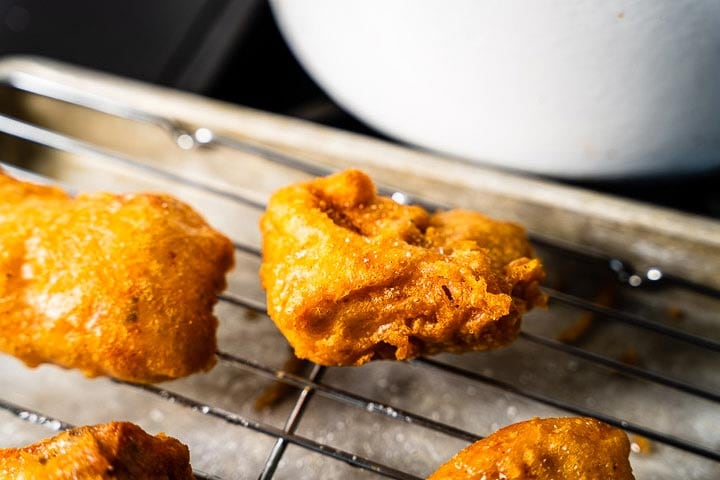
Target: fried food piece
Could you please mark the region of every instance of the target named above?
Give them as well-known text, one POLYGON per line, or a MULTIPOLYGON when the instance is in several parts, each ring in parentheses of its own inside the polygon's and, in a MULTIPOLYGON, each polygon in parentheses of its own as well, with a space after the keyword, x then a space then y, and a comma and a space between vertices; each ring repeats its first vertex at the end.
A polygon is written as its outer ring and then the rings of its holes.
POLYGON ((12 178, 0 171, 0 333, 0 351, 16 356, 30 366, 52 363, 68 368, 78 368, 88 376, 105 375, 132 382, 147 383, 180 377, 211 368, 215 362, 217 320, 212 313, 217 293, 226 288, 225 273, 233 264, 233 246, 227 238, 213 229, 190 207, 169 196, 148 194, 129 195, 89 194, 72 198, 59 188, 29 184, 12 178))
POLYGON ((540 261, 535 258, 522 228, 514 224, 495 221, 473 212, 458 210, 430 214, 418 206, 405 206, 378 195, 370 177, 357 170, 349 170, 331 176, 285 187, 274 194, 261 221, 263 240, 263 262, 260 271, 263 286, 267 292, 268 313, 300 357, 324 365, 360 365, 372 359, 406 359, 445 351, 456 352, 497 348, 514 340, 519 332, 521 314, 533 307, 545 304, 545 298, 538 288, 544 274, 540 261))
POLYGON ((195 478, 190 464, 188 448, 177 440, 161 433, 156 436, 150 435, 134 424, 126 422, 112 422, 107 424, 74 428, 42 441, 23 448, 0 449, 0 477, 55 480, 98 480, 103 479, 126 480, 191 480, 195 478))
POLYGON ((539 419, 538 418, 508 426, 462 450, 430 476, 428 480, 477 480, 486 479, 529 480, 634 480, 632 470, 628 459, 630 448, 627 436, 623 431, 591 418, 555 418, 539 419))

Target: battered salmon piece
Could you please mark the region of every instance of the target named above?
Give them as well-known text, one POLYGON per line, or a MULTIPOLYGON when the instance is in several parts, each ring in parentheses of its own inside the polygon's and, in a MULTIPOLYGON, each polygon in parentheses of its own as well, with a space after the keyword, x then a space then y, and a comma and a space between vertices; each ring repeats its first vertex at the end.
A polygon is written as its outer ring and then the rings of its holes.
POLYGON ((430 214, 418 206, 406 206, 377 195, 375 186, 367 175, 357 170, 348 171, 283 188, 273 194, 260 224, 263 237, 263 262, 259 273, 267 295, 268 313, 294 349, 297 356, 324 365, 360 365, 372 359, 409 359, 420 355, 497 348, 514 340, 519 332, 521 315, 532 307, 544 305, 546 301, 538 286, 545 274, 521 227, 511 223, 495 221, 474 212, 458 210, 430 214))
POLYGON ((628 459, 630 447, 627 435, 620 430, 590 418, 548 418, 530 420, 508 426, 462 450, 430 476, 428 480, 493 480, 497 479, 518 480, 633 480, 634 476, 628 459))
POLYGON ((105 375, 132 382, 149 383, 180 377, 211 368, 215 362, 217 320, 212 312, 218 293, 226 287, 225 274, 233 264, 233 246, 227 238, 213 229, 190 207, 169 196, 152 194, 118 195, 103 193, 82 195, 72 198, 61 189, 18 181, 0 171, 0 351, 16 356, 30 366, 48 363, 79 369, 88 376, 105 375))
POLYGON ((53 437, 23 448, 0 449, 0 478, 13 478, 59 480, 191 480, 195 478, 190 464, 188 448, 177 440, 161 433, 156 436, 150 435, 134 424, 125 422, 113 422, 107 424, 75 428, 61 433, 53 437))

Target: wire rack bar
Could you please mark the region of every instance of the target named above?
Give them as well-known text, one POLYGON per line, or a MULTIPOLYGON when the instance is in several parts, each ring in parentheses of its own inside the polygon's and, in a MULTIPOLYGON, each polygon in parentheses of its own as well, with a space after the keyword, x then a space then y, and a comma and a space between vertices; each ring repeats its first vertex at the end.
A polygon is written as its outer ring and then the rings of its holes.
POLYGON ((417 415, 400 408, 382 403, 366 397, 362 396, 296 375, 282 371, 278 371, 253 361, 223 352, 217 352, 218 358, 222 361, 234 366, 238 366, 264 376, 298 388, 310 388, 322 396, 368 412, 380 414, 398 421, 419 426, 450 436, 470 442, 478 441, 482 436, 435 421, 423 416, 417 415))
POLYGON ((145 385, 113 380, 117 383, 125 385, 148 392, 170 402, 200 413, 217 418, 231 425, 239 426, 276 438, 281 438, 286 442, 346 463, 352 466, 375 473, 382 476, 399 480, 423 480, 418 477, 388 466, 328 445, 317 442, 308 438, 284 431, 284 430, 262 422, 249 419, 223 409, 213 407, 183 395, 151 385, 145 385))
POLYGON ((115 162, 132 167, 168 180, 191 187, 203 192, 213 194, 258 209, 264 209, 265 205, 246 197, 171 172, 136 160, 130 157, 91 144, 63 134, 16 119, 6 115, 0 114, 0 132, 5 133, 41 145, 62 151, 101 160, 115 162))
POLYGON ((235 250, 257 257, 261 256, 261 250, 258 248, 253 246, 247 245, 242 244, 238 242, 233 242, 233 247, 234 245, 235 250))
POLYGON ((30 423, 44 426, 54 431, 62 431, 74 428, 73 424, 56 419, 52 417, 16 404, 0 399, 0 409, 10 413, 21 419, 30 423))
POLYGON ((601 315, 607 318, 665 335, 684 342, 693 345, 716 352, 720 352, 720 342, 715 340, 692 334, 657 322, 651 321, 641 316, 616 309, 606 307, 585 299, 556 290, 549 287, 542 287, 543 292, 547 294, 551 300, 557 301, 567 305, 573 306, 583 310, 601 315))
POLYGON ((668 281, 680 287, 711 297, 716 298, 720 298, 720 290, 706 285, 691 281, 684 278, 669 274, 666 274, 665 277, 668 281))
POLYGON ((218 300, 240 307, 242 307, 255 312, 263 315, 267 315, 266 307, 264 302, 249 299, 229 293, 223 293, 218 295, 218 300))
MULTIPOLYGON (((314 391, 309 385, 302 389, 284 426, 283 431, 292 434, 294 433, 307 406, 310 401, 314 391)), ((276 441, 259 477, 260 480, 268 480, 272 478, 285 451, 288 443, 282 438, 278 438, 276 441)), ((320 380, 326 368, 315 364, 308 378, 312 382, 320 380)))
POLYGON ((328 174, 330 170, 325 168, 316 166, 258 143, 233 138, 216 134, 208 129, 204 129, 211 134, 209 139, 198 140, 197 132, 201 127, 192 128, 166 117, 149 113, 102 97, 75 90, 59 83, 20 72, 0 79, 0 85, 8 86, 25 92, 104 113, 111 116, 137 122, 158 126, 167 132, 176 142, 180 148, 188 149, 179 145, 177 139, 184 136, 186 140, 193 140, 190 148, 207 145, 219 145, 253 155, 259 156, 278 164, 304 171, 317 176, 328 174))
POLYGON ((678 449, 720 462, 720 452, 705 447, 694 443, 611 416, 592 410, 568 404, 547 396, 527 391, 507 382, 458 367, 427 358, 421 358, 413 361, 415 364, 434 369, 469 380, 486 384, 516 395, 536 401, 543 404, 563 410, 576 415, 593 417, 612 425, 678 449))
POLYGON ((60 101, 128 120, 156 125, 171 133, 182 129, 178 123, 161 116, 151 114, 141 110, 130 108, 123 104, 112 101, 104 97, 83 92, 68 87, 60 83, 48 80, 22 72, 14 72, 9 75, 0 77, 0 85, 10 87, 36 95, 60 101))
POLYGON ((522 331, 520 337, 530 342, 586 360, 596 364, 602 365, 621 373, 653 382, 659 384, 702 398, 715 402, 720 402, 720 393, 702 388, 677 379, 672 378, 655 372, 609 358, 553 339, 522 331))

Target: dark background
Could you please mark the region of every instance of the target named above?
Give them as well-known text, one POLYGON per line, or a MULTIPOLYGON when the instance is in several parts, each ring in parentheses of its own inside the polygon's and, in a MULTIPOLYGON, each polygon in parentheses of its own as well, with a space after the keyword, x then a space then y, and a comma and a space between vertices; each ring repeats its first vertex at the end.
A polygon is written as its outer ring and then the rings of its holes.
MULTIPOLYGON (((381 134, 363 125, 332 102, 302 70, 285 44, 275 24, 268 6, 263 0, 145 0, 106 1, 88 0, 0 0, 0 55, 19 54, 40 55, 121 75, 197 93, 235 103, 305 119, 383 138, 381 134)), ((672 207, 720 219, 720 170, 689 177, 656 178, 629 182, 574 182, 582 186, 672 207)))

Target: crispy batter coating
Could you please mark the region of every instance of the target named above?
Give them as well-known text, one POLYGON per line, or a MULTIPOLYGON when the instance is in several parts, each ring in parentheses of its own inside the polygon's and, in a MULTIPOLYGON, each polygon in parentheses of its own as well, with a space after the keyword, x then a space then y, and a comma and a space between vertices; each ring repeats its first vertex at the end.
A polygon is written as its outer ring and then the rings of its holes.
POLYGON ((492 480, 496 479, 519 480, 634 480, 632 470, 628 459, 630 447, 626 434, 620 430, 591 418, 555 418, 539 419, 538 418, 508 426, 462 450, 430 476, 428 480, 492 480))
POLYGON ((211 368, 215 362, 217 320, 212 313, 217 293, 226 287, 225 274, 233 264, 233 246, 227 238, 213 229, 190 207, 169 196, 148 194, 129 195, 89 194, 72 198, 59 188, 31 184, 11 178, 0 171, 0 344, 0 351, 16 356, 30 366, 50 362, 68 368, 77 368, 89 376, 106 375, 133 382, 146 383, 175 378, 211 368))
POLYGON ((74 428, 42 441, 23 448, 0 449, 0 478, 16 478, 58 480, 99 480, 103 479, 126 480, 191 480, 195 478, 190 465, 188 448, 177 440, 161 433, 156 436, 150 435, 134 424, 126 422, 112 422, 107 424, 74 428))
POLYGON ((263 240, 263 263, 259 272, 266 292, 269 315, 294 348, 297 356, 325 365, 359 365, 373 359, 404 359, 446 351, 457 352, 497 348, 514 340, 519 332, 521 314, 533 307, 546 304, 538 286, 544 275, 541 263, 536 258, 522 228, 514 224, 492 220, 474 212, 458 210, 430 214, 418 206, 405 206, 378 195, 370 177, 357 170, 349 170, 331 176, 285 187, 274 194, 261 221, 263 240))

